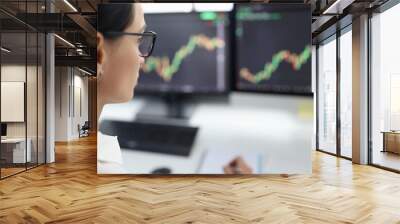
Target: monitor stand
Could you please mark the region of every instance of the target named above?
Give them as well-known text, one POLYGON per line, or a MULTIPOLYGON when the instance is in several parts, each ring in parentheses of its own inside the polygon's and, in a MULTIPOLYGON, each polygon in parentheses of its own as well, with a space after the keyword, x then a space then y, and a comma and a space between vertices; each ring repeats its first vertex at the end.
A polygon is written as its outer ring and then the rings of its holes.
POLYGON ((188 119, 191 117, 188 113, 188 106, 185 102, 184 96, 179 94, 168 94, 161 97, 162 101, 160 103, 160 98, 154 99, 146 99, 146 103, 136 115, 136 120, 140 120, 151 121, 161 123, 179 124, 186 125, 188 124, 188 119))

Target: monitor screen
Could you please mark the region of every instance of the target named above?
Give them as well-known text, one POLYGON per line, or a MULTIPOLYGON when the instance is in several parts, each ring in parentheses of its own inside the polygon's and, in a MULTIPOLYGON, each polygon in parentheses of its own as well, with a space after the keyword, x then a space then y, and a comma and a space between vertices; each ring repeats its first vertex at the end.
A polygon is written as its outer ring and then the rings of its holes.
POLYGON ((267 92, 297 94, 306 95, 311 94, 311 11, 309 7, 305 5, 274 5, 273 4, 241 4, 236 6, 235 11, 236 25, 235 29, 236 55, 235 59, 236 63, 235 80, 235 84, 236 90, 245 91, 267 92))
POLYGON ((227 91, 227 86, 228 82, 227 78, 228 60, 226 56, 228 49, 228 14, 220 12, 205 12, 203 13, 182 13, 160 14, 145 14, 145 18, 148 29, 157 32, 157 37, 154 49, 152 55, 146 59, 141 71, 136 91, 140 92, 173 93, 222 93, 227 91))

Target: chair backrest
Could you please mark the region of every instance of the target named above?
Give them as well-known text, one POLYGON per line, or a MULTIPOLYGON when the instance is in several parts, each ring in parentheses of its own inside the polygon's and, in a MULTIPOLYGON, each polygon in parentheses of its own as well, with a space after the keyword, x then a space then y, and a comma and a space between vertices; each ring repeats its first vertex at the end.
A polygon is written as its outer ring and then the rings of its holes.
POLYGON ((86 128, 89 129, 90 128, 90 124, 89 121, 85 121, 84 126, 83 124, 82 128, 86 128))

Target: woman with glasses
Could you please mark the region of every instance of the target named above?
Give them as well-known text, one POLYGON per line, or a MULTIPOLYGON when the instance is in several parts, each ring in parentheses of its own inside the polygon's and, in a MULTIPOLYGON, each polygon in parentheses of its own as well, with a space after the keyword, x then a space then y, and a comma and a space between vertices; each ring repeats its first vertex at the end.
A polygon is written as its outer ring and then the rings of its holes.
MULTIPOLYGON (((155 32, 145 32, 146 26, 143 11, 141 5, 137 4, 101 4, 98 8, 97 56, 97 111, 99 116, 105 104, 120 103, 126 102, 132 99, 133 95, 133 91, 137 83, 139 75, 139 69, 144 63, 145 58, 150 56, 155 42, 156 36, 155 32)), ((121 153, 117 138, 113 136, 103 135, 99 130, 98 135, 98 162, 98 173, 127 173, 123 168, 121 153)))
MULTIPOLYGON (((146 25, 141 4, 137 3, 133 4, 101 4, 98 8, 97 56, 97 90, 98 118, 105 104, 118 103, 126 102, 132 99, 134 90, 138 80, 139 72, 140 68, 144 63, 145 58, 151 55, 156 39, 156 33, 149 31, 145 31, 146 25)), ((118 137, 105 135, 99 131, 97 140, 98 144, 98 161, 97 165, 98 173, 128 173, 123 167, 121 152, 117 138, 118 137)), ((228 164, 220 167, 228 174, 245 173, 252 173, 251 169, 244 161, 241 157, 237 157, 228 164)))
POLYGON ((105 4, 99 6, 97 42, 97 62, 98 84, 98 104, 100 112, 104 104, 111 103, 119 103, 129 101, 133 96, 133 92, 138 80, 140 66, 142 66, 146 57, 150 56, 153 48, 156 36, 155 32, 145 32, 146 26, 143 11, 140 4, 105 4))

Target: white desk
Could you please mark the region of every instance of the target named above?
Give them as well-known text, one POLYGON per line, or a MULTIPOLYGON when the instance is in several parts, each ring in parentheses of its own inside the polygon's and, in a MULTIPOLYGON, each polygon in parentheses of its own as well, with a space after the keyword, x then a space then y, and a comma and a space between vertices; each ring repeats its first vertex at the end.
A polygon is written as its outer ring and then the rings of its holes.
MULTIPOLYGON (((298 105, 313 99, 307 98, 278 98, 249 94, 236 94, 231 99, 229 104, 211 103, 203 103, 196 106, 189 122, 191 124, 200 127, 193 149, 189 157, 176 156, 156 153, 138 151, 126 149, 121 149, 125 169, 130 173, 149 173, 157 167, 168 167, 176 174, 185 174, 196 173, 205 151, 211 149, 233 150, 238 152, 255 151, 260 152, 263 156, 263 173, 311 173, 311 159, 312 119, 300 119, 298 112, 298 105)), ((134 120, 136 113, 145 102, 140 99, 135 99, 135 101, 124 105, 109 106, 102 112, 102 119, 134 120)), ((221 174, 223 164, 221 164, 221 174)))
POLYGON ((27 142, 26 153, 25 150, 25 138, 7 138, 5 139, 1 139, 1 144, 4 145, 14 145, 13 149, 13 157, 12 162, 15 163, 20 163, 31 162, 31 139, 27 137, 27 142))

